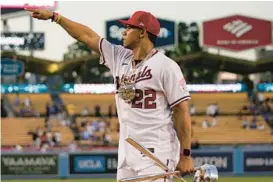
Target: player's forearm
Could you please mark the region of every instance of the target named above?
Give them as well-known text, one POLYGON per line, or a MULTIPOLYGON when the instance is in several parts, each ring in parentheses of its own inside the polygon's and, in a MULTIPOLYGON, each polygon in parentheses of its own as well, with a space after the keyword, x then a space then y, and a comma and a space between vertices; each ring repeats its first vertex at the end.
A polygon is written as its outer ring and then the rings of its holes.
POLYGON ((63 28, 63 29, 67 31, 70 36, 78 40, 79 41, 84 43, 92 49, 97 52, 98 52, 98 42, 100 38, 97 33, 88 27, 79 23, 73 21, 69 19, 62 16, 59 22, 59 23, 63 28))
POLYGON ((173 112, 174 122, 175 122, 174 125, 175 128, 181 145, 181 149, 190 149, 191 147, 191 119, 188 111, 187 102, 186 100, 184 103, 180 103, 173 108, 174 114, 173 112))

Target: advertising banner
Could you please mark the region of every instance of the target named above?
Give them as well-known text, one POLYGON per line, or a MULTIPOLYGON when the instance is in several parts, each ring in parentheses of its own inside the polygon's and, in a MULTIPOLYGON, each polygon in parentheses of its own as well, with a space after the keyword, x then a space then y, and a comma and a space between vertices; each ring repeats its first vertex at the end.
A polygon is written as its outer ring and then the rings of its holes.
POLYGON ((1 174, 4 175, 51 175, 55 174, 58 175, 58 157, 57 155, 49 154, 18 154, 2 154, 1 159, 1 174))
POLYGON ((211 164, 216 166, 219 172, 233 172, 233 152, 193 152, 194 167, 195 166, 200 166, 206 164, 211 164))
POLYGON ((257 88, 256 89, 260 92, 273 92, 273 83, 260 83, 262 84, 257 84, 257 88))
MULTIPOLYGON (((176 42, 176 26, 174 21, 167 20, 158 18, 161 28, 160 27, 160 32, 158 36, 158 39, 156 40, 155 47, 162 47, 174 45, 176 42)), ((118 22, 118 20, 122 19, 126 20, 130 18, 129 17, 125 17, 123 18, 116 19, 114 20, 110 20, 106 22, 106 39, 110 42, 117 45, 122 45, 122 34, 124 30, 125 30, 123 25, 118 22)))
POLYGON ((117 169, 117 163, 118 163, 117 159, 117 154, 104 154, 100 155, 92 154, 71 154, 70 157, 70 174, 86 174, 105 173, 116 173, 117 169))
POLYGON ((244 159, 244 172, 273 172, 273 151, 253 151, 249 152, 245 151, 243 161, 244 159))
POLYGON ((7 58, 3 58, 2 60, 1 58, 1 76, 18 76, 23 74, 24 72, 24 62, 17 60, 15 60, 7 58))
POLYGON ((210 47, 216 47, 230 50, 235 51, 241 51, 253 48, 261 47, 266 46, 272 44, 272 21, 264 20, 245 16, 237 15, 232 16, 211 20, 203 22, 203 45, 210 47))
MULTIPOLYGON (((79 94, 114 94, 116 90, 115 84, 62 84, 60 89, 56 90, 64 93, 79 94)), ((187 87, 190 92, 200 93, 198 92, 214 93, 219 92, 217 93, 229 92, 231 93, 246 92, 246 84, 188 84, 187 87)), ((1 94, 12 93, 49 93, 50 89, 47 85, 43 84, 0 84, 1 94)), ((258 84, 256 89, 260 92, 273 92, 273 83, 267 84, 258 84)))
POLYGON ((15 49, 20 50, 44 50, 45 46, 45 34, 43 33, 38 32, 34 33, 24 32, 17 32, 7 33, 3 32, 5 33, 1 33, 1 50, 11 50, 15 49))
POLYGON ((49 90, 47 85, 43 84, 0 84, 1 93, 3 94, 14 93, 49 93, 49 90))

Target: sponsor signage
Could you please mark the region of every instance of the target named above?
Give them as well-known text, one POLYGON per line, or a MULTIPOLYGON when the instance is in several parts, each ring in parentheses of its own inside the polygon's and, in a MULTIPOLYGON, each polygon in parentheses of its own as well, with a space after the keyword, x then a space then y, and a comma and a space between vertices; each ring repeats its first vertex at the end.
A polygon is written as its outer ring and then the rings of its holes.
POLYGON ((262 84, 257 84, 257 90, 261 92, 273 92, 273 83, 260 83, 262 84))
MULTIPOLYGON (((176 42, 176 29, 175 22, 173 21, 162 19, 159 18, 160 25, 161 27, 159 35, 157 41, 156 39, 155 47, 159 47, 170 46, 174 45, 176 42)), ((118 22, 119 19, 114 19, 116 20, 111 20, 106 22, 106 39, 113 44, 122 45, 122 33, 125 29, 123 25, 118 22)), ((124 17, 126 18, 119 18, 126 20, 130 18, 128 17, 124 17)))
MULTIPOLYGON (((79 94, 111 94, 115 93, 116 89, 115 85, 113 84, 63 84, 61 90, 58 89, 56 90, 64 93, 79 94)), ((243 84, 188 84, 187 86, 189 91, 192 92, 220 92, 218 93, 225 92, 245 92, 247 87, 243 84)), ((7 93, 47 93, 51 90, 50 89, 46 84, 0 84, 1 94, 7 93)), ((273 92, 273 85, 272 83, 270 84, 258 84, 257 86, 257 90, 261 92, 273 92)))
POLYGON ((273 151, 253 151, 249 152, 245 151, 243 160, 244 162, 244 171, 247 172, 273 172, 273 151))
POLYGON ((200 166, 206 164, 211 164, 216 166, 219 172, 233 172, 233 152, 193 152, 193 153, 194 166, 200 166))
POLYGON ((188 84, 187 86, 189 91, 192 92, 241 92, 246 91, 246 85, 238 83, 239 84, 188 84))
POLYGON ((83 174, 102 173, 116 173, 117 167, 117 154, 106 154, 102 155, 82 154, 72 154, 74 155, 70 155, 70 174, 83 174))
POLYGON ((6 33, 2 32, 1 35, 1 50, 43 50, 45 45, 45 37, 44 33, 39 33, 19 32, 12 32, 6 33))
POLYGON ((49 93, 48 86, 44 84, 1 84, 0 86, 2 95, 3 94, 8 93, 49 93))
MULTIPOLYGON (((100 94, 111 93, 115 93, 117 87, 113 84, 64 84, 63 88, 63 92, 70 93, 83 94, 81 93, 100 94)), ((190 92, 245 92, 246 90, 246 85, 244 84, 188 84, 187 87, 190 92)))
POLYGON ((211 47, 216 47, 230 50, 235 51, 241 51, 253 48, 261 47, 266 46, 272 44, 272 22, 267 20, 259 19, 245 16, 237 15, 211 20, 203 22, 203 45, 211 47))
POLYGON ((1 174, 4 175, 49 175, 47 174, 53 175, 58 174, 58 157, 57 155, 45 154, 47 155, 40 154, 26 155, 6 154, 2 154, 1 159, 1 174))
POLYGON ((7 58, 3 58, 2 60, 1 58, 1 76, 18 76, 23 74, 24 72, 24 62, 17 60, 15 60, 7 58))

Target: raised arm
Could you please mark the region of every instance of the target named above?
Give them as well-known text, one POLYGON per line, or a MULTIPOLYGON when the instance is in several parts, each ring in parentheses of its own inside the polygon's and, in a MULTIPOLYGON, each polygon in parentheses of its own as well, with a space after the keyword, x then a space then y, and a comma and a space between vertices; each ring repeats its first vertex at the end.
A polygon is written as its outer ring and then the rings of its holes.
MULTIPOLYGON (((94 31, 88 27, 79 23, 73 21, 65 17, 58 14, 55 14, 55 16, 60 16, 57 23, 61 25, 63 29, 67 31, 70 36, 85 44, 91 49, 95 51, 96 53, 100 54, 99 49, 99 44, 100 36, 94 31)), ((42 9, 38 9, 26 7, 25 10, 28 11, 32 13, 32 17, 35 18, 42 20, 48 20, 53 18, 54 13, 50 11, 42 9)))

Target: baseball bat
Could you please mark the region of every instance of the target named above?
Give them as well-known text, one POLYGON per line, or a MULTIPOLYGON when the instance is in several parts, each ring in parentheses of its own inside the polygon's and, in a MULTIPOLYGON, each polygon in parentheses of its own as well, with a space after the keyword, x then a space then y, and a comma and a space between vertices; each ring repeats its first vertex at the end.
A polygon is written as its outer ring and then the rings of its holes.
POLYGON ((180 173, 178 172, 180 171, 175 171, 171 172, 163 173, 150 174, 146 175, 142 175, 134 177, 124 178, 119 180, 119 182, 135 182, 149 180, 153 180, 157 179, 162 178, 176 174, 180 173))
MULTIPOLYGON (((126 141, 138 150, 148 157, 152 160, 162 169, 166 171, 170 171, 169 170, 166 164, 165 164, 159 159, 154 155, 146 148, 142 145, 134 140, 133 138, 129 137, 126 140, 126 141)), ((180 177, 176 174, 174 174, 174 178, 175 177, 179 180, 184 182, 188 182, 186 180, 181 177, 180 177)))

